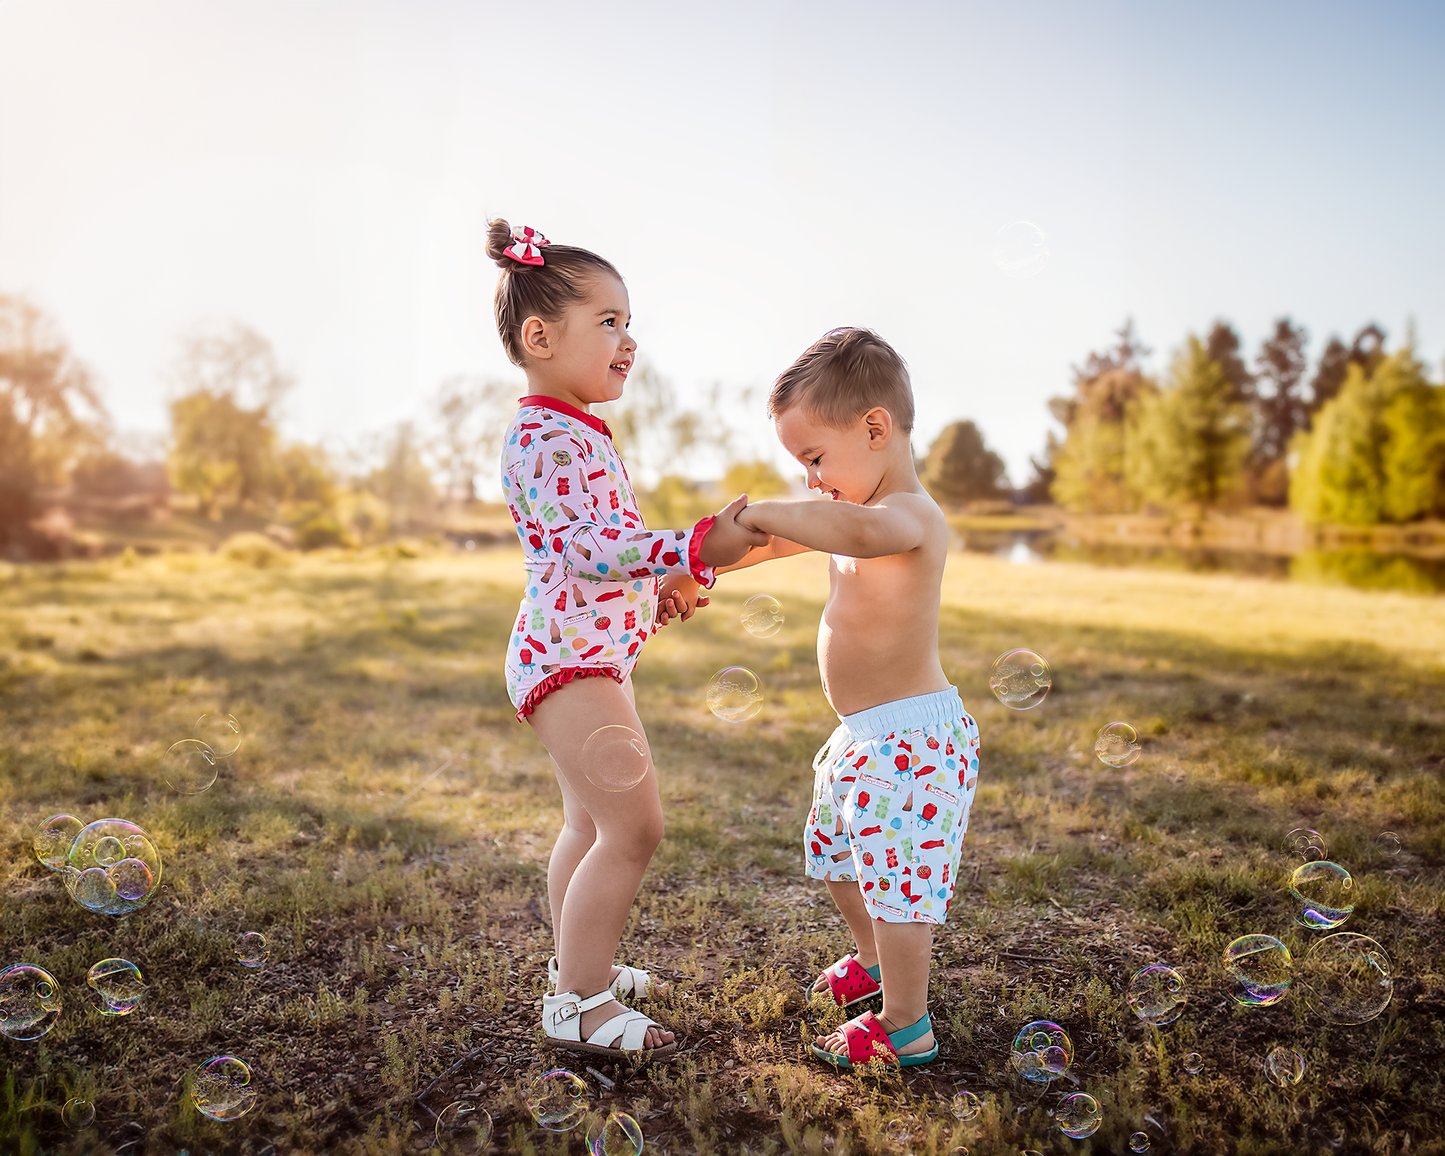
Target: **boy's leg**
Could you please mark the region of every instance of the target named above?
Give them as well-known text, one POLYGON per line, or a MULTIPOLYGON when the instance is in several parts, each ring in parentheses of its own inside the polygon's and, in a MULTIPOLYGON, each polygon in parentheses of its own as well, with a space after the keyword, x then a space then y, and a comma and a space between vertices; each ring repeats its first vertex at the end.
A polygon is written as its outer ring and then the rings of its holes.
MULTIPOLYGON (((877 965, 879 961, 874 935, 875 922, 869 914, 857 881, 827 880, 826 885, 835 905, 847 923, 855 943, 854 957, 865 969, 877 965)), ((819 977, 812 990, 816 992, 828 991, 830 987, 826 972, 819 977)))
MULTIPOLYGON (((927 993, 932 941, 932 925, 920 922, 886 922, 873 920, 872 935, 877 948, 883 992, 883 1006, 879 1021, 883 1030, 889 1034, 915 1023, 927 1012, 927 993)), ((847 1054, 847 1042, 841 1030, 817 1039, 818 1046, 841 1055, 847 1054)), ((930 1031, 898 1050, 903 1055, 928 1051, 934 1044, 934 1034, 930 1031)))
MULTIPOLYGON (((582 752, 587 738, 605 725, 624 725, 641 735, 644 730, 626 690, 609 677, 590 677, 571 682, 545 697, 527 719, 554 759, 566 806, 575 804, 585 812, 594 827, 596 837, 567 873, 566 867, 576 844, 558 862, 558 879, 568 876, 558 910, 554 911, 554 932, 559 951, 558 991, 575 991, 585 998, 608 988, 617 946, 646 867, 662 837, 663 823, 654 767, 649 763, 644 778, 628 791, 605 792, 588 779, 582 752)), ((582 1039, 622 1009, 616 1000, 582 1014, 582 1039)), ((643 1046, 655 1047, 673 1040, 672 1033, 649 1027, 643 1046)))

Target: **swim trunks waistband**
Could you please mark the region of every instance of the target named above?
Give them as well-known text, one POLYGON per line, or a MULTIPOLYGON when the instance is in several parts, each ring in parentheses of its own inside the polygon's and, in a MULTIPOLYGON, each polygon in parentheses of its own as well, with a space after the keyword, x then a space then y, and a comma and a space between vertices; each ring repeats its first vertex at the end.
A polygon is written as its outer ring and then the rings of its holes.
POLYGON ((956 686, 946 690, 892 701, 840 718, 841 723, 855 741, 876 735, 937 725, 946 725, 958 721, 964 712, 956 686))

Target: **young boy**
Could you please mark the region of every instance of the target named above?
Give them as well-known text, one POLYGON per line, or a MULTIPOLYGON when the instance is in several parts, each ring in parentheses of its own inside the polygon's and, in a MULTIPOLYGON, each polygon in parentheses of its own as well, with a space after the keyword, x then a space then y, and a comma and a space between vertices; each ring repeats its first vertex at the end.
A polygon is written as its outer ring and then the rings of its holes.
POLYGON ((908 1067, 938 1056, 926 1005, 933 925, 945 921, 977 777, 979 734, 937 659, 940 585, 949 538, 943 515, 917 479, 909 440, 914 408, 907 366, 891 347, 868 329, 837 329, 817 341, 777 381, 767 403, 781 443, 806 468, 807 484, 834 500, 752 502, 735 515, 743 526, 775 536, 768 546, 756 547, 730 570, 809 549, 831 552, 830 591, 819 626, 818 655, 824 693, 842 723, 813 763, 817 774, 804 839, 808 876, 824 880, 854 939, 856 950, 827 969, 813 986, 846 1007, 882 990, 882 1014, 864 1013, 812 1046, 815 1056, 846 1069, 876 1057, 908 1067))

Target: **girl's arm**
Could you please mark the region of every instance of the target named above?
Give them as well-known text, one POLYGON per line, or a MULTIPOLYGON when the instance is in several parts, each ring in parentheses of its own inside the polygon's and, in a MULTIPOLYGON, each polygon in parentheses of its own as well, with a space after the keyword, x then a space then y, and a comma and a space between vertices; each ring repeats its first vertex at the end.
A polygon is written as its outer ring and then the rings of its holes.
POLYGON ((742 559, 730 565, 716 567, 714 573, 718 575, 752 566, 765 561, 794 555, 808 551, 811 547, 774 535, 768 545, 752 547, 742 559))

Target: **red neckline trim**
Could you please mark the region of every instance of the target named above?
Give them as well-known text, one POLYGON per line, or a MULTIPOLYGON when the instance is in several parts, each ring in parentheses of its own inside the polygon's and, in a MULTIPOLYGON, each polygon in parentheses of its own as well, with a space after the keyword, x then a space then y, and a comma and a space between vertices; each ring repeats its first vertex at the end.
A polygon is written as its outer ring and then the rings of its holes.
POLYGON ((604 420, 582 411, 570 404, 548 395, 528 395, 519 399, 519 408, 531 405, 548 408, 580 420, 598 432, 613 440, 612 432, 604 420))

